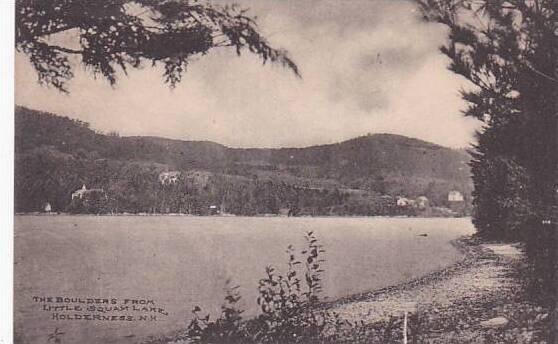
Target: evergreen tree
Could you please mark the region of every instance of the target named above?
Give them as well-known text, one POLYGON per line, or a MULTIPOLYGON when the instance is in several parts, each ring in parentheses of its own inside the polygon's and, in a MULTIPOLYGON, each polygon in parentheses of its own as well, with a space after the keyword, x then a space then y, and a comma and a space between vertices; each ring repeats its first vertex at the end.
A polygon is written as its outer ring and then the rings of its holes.
POLYGON ((70 56, 77 56, 85 68, 115 84, 117 67, 125 72, 130 68, 138 68, 145 63, 164 66, 164 81, 173 86, 179 82, 191 58, 196 55, 204 55, 211 49, 221 47, 233 47, 239 55, 244 48, 258 56, 264 61, 278 62, 289 68, 298 76, 298 68, 285 51, 272 48, 258 30, 255 20, 242 9, 235 6, 222 6, 194 0, 105 0, 101 1, 81 0, 16 0, 16 49, 26 54, 37 73, 40 83, 51 85, 62 91, 67 91, 65 82, 73 77, 70 56), (69 36, 75 39, 70 42, 66 41, 69 36))
MULTIPOLYGON (((474 117, 484 122, 484 129, 477 134, 479 139, 473 153, 474 160, 473 165, 477 211, 479 204, 484 203, 479 198, 489 194, 483 188, 491 186, 485 182, 486 169, 497 168, 488 161, 501 158, 517 164, 529 177, 529 185, 522 186, 529 191, 526 196, 532 204, 532 214, 541 219, 548 218, 556 201, 557 134, 558 92, 557 62, 558 58, 558 2, 550 0, 516 0, 512 1, 494 0, 489 1, 471 0, 418 0, 426 17, 444 24, 450 28, 449 43, 440 49, 451 59, 450 69, 470 81, 475 86, 470 90, 462 91, 463 98, 470 104, 464 115, 474 117)), ((478 221, 479 227, 484 228, 491 219, 487 217, 478 221)))
MULTIPOLYGON (((556 298, 556 215, 557 211, 558 123, 558 2, 554 0, 417 0, 426 18, 446 25, 450 29, 449 43, 440 49, 451 59, 450 69, 470 81, 475 86, 462 92, 462 96, 470 104, 464 114, 481 120, 485 126, 477 135, 478 141, 473 150, 472 170, 474 183, 474 222, 482 236, 499 239, 520 239, 525 243, 534 273, 532 277, 541 296, 556 298)), ((547 304, 554 304, 547 299, 547 304)))

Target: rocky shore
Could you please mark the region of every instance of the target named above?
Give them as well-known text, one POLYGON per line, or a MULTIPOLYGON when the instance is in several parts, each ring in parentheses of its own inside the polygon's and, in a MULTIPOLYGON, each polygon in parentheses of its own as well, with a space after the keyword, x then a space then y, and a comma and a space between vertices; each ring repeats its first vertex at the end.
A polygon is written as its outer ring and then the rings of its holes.
POLYGON ((401 285, 363 294, 352 296, 327 305, 344 319, 365 324, 386 323, 395 318, 400 320, 404 313, 408 313, 409 343, 548 343, 550 323, 549 308, 538 306, 529 301, 520 277, 521 271, 525 266, 523 254, 516 245, 506 244, 486 244, 471 238, 463 238, 454 242, 455 246, 465 254, 464 259, 454 265, 401 285))
MULTIPOLYGON (((404 329, 406 327, 407 343, 434 344, 469 343, 486 344, 501 343, 536 344, 551 343, 549 337, 551 325, 550 306, 543 307, 531 301, 523 283, 522 273, 527 265, 519 245, 509 244, 483 243, 471 237, 454 240, 453 245, 464 254, 464 258, 452 265, 406 283, 352 296, 322 304, 320 309, 330 311, 348 324, 354 324, 349 331, 340 334, 343 343, 352 342, 346 335, 361 343, 402 343, 404 329), (351 331, 363 332, 355 335, 351 331)), ((184 340, 177 340, 178 336, 163 338, 148 343, 190 343, 184 340)))

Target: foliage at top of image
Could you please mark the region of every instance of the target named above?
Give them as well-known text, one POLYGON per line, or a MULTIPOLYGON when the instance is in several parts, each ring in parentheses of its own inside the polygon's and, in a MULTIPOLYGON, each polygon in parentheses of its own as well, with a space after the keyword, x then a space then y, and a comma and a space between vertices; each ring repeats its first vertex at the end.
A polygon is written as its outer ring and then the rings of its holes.
POLYGON ((66 82, 74 76, 70 55, 78 56, 84 68, 105 78, 112 84, 117 83, 117 68, 125 73, 131 68, 139 68, 145 63, 164 66, 163 81, 173 87, 180 81, 192 57, 196 55, 204 55, 211 49, 221 47, 233 47, 239 56, 244 49, 259 56, 263 62, 278 62, 300 76, 298 68, 286 51, 273 48, 259 32, 255 19, 248 14, 247 10, 234 6, 223 6, 195 0, 110 0, 106 1, 84 0, 17 0, 16 5, 16 49, 28 56, 41 84, 50 85, 61 91, 67 92, 66 82), (62 34, 69 34, 75 39, 69 44, 60 38, 62 34))

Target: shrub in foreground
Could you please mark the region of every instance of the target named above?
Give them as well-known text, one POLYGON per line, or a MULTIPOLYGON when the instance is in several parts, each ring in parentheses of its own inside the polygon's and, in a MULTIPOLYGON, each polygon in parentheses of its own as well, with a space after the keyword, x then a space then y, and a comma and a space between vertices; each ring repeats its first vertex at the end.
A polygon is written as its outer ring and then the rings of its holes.
POLYGON ((173 338, 172 341, 196 344, 244 344, 259 343, 263 344, 364 343, 388 343, 400 341, 401 319, 392 318, 387 321, 373 324, 353 323, 343 319, 336 313, 319 304, 319 295, 322 290, 322 266, 324 261, 320 256, 325 252, 312 231, 305 234, 306 248, 300 252, 300 259, 298 259, 293 247, 289 246, 286 252, 288 256, 287 274, 282 274, 270 265, 266 268, 264 277, 259 281, 257 303, 260 309, 256 317, 249 319, 243 319, 241 310, 238 306, 241 297, 236 286, 226 288, 226 294, 220 317, 211 320, 210 315, 202 315, 202 311, 198 306, 193 309, 193 317, 185 332, 173 338))

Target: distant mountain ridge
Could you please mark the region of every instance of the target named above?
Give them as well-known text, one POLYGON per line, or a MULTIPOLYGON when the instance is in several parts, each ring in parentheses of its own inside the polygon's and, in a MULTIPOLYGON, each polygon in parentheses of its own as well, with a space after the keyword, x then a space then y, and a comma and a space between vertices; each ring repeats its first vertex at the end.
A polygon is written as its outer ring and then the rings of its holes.
POLYGON ((403 175, 415 175, 430 176, 448 179, 460 179, 468 177, 468 155, 462 152, 424 141, 393 134, 376 134, 355 138, 339 143, 313 146, 302 148, 230 148, 220 144, 208 141, 187 141, 147 136, 112 137, 94 132, 84 123, 79 127, 75 121, 59 116, 53 117, 40 112, 19 107, 16 110, 16 152, 46 144, 52 145, 61 151, 72 152, 82 149, 92 152, 97 152, 104 157, 134 160, 144 160, 167 164, 176 168, 200 168, 217 169, 232 165, 245 164, 249 166, 313 166, 322 168, 326 175, 336 177, 360 177, 362 173, 390 172, 397 171, 403 175), (29 140, 30 131, 35 135, 29 140))
POLYGON ((413 196, 426 195, 440 204, 449 190, 454 188, 468 195, 472 189, 468 164, 469 156, 461 150, 455 150, 421 140, 393 134, 376 134, 359 137, 338 143, 312 146, 303 148, 231 148, 209 141, 185 141, 148 136, 119 137, 116 133, 102 134, 90 129, 88 123, 21 107, 15 107, 15 144, 16 160, 42 147, 58 154, 63 154, 89 161, 104 159, 126 163, 156 164, 160 170, 200 170, 218 174, 251 178, 263 178, 301 186, 364 190, 376 194, 413 196))

